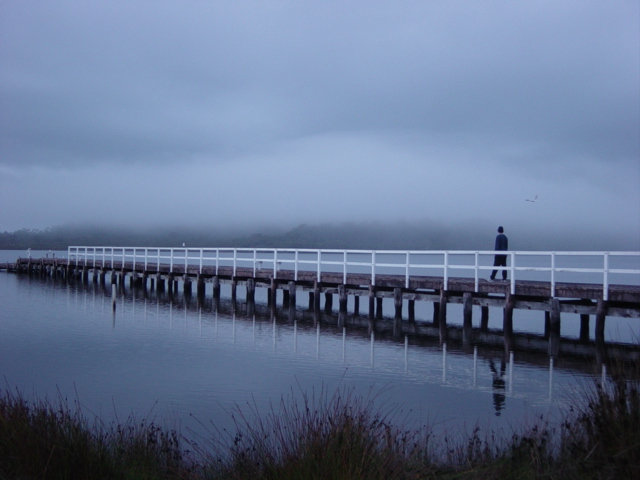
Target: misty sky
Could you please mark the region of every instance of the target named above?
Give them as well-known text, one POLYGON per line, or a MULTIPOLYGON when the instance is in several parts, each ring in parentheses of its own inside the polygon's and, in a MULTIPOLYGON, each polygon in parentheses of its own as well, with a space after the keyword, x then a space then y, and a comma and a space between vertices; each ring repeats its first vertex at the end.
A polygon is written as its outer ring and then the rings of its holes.
POLYGON ((455 225, 485 222, 492 233, 500 223, 509 231, 589 231, 627 237, 640 244, 640 3, 636 1, 287 1, 60 1, 0 0, 0 231, 100 221, 122 225, 294 226, 301 223, 431 221, 455 225))

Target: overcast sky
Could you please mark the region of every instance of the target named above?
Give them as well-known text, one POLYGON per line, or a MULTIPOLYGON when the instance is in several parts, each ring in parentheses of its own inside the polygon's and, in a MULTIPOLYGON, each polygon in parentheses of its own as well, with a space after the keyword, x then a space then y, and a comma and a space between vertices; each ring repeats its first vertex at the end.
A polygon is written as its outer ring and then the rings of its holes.
POLYGON ((0 1, 0 231, 97 221, 126 225, 296 225, 300 223, 433 220, 454 225, 484 222, 492 232, 501 223, 508 230, 608 232, 640 243, 640 3, 636 1, 266 1, 0 1))

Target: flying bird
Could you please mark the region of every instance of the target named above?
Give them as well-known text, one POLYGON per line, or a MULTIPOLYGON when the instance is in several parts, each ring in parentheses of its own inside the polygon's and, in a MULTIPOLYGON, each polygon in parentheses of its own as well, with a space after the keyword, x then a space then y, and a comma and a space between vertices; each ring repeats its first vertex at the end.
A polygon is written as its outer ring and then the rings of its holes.
POLYGON ((526 199, 527 202, 537 202, 538 196, 539 195, 535 195, 533 199, 526 199))

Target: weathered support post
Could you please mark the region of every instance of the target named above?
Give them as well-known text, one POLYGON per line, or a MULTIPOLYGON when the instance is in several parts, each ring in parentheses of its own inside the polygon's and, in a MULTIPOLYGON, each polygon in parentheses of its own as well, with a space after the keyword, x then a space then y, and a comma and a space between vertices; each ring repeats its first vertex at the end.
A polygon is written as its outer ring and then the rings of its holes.
POLYGON ((354 295, 354 316, 358 316, 359 314, 359 309, 360 299, 359 295, 354 295))
POLYGON ((505 349, 505 355, 509 355, 513 350, 513 313, 515 301, 514 296, 509 293, 507 293, 505 298, 505 302, 503 314, 503 330, 505 349))
POLYGON ((174 275, 171 271, 168 276, 167 282, 168 292, 169 294, 173 294, 174 288, 174 275))
POLYGON ((589 332, 590 314, 580 314, 580 331, 579 340, 584 343, 588 343, 590 338, 589 332))
POLYGON ((220 297, 220 285, 219 278, 217 275, 212 278, 213 292, 213 298, 215 299, 219 299, 220 297))
POLYGON ((246 301, 247 303, 256 301, 255 300, 255 290, 256 286, 254 278, 249 278, 246 282, 246 301))
POLYGON ((156 286, 157 292, 164 292, 165 290, 165 281, 160 272, 159 271, 156 275, 156 286))
POLYGON ((276 280, 272 275, 271 280, 271 284, 269 294, 269 303, 273 309, 276 307, 277 293, 277 284, 276 280))
POLYGON ((480 331, 484 332, 488 331, 489 315, 489 307, 487 306, 481 306, 481 316, 480 327, 480 331))
POLYGON ((295 307, 296 303, 296 285, 295 281, 289 281, 288 286, 289 299, 289 303, 290 307, 295 307))
POLYGON ((605 340, 605 324, 607 309, 606 303, 602 298, 598 299, 596 314, 595 333, 596 353, 597 363, 602 364, 607 364, 607 356, 605 340))
POLYGON ((381 319, 383 318, 383 298, 381 297, 376 297, 376 318, 381 319))
POLYGON ((185 273, 183 277, 183 289, 184 295, 188 296, 192 295, 192 281, 190 277, 185 273))
POLYGON ((234 305, 235 304, 237 299, 237 278, 233 275, 231 282, 231 301, 234 305))
POLYGON ((550 322, 549 327, 549 345, 548 352, 549 356, 558 357, 560 346, 561 319, 560 308, 560 303, 558 298, 551 298, 551 308, 549 318, 550 322))
POLYGON ((339 312, 346 312, 347 310, 347 302, 348 300, 346 290, 346 285, 342 284, 338 286, 339 306, 339 312))
POLYGON ((402 313, 403 295, 402 288, 397 287, 395 288, 394 289, 394 300, 395 314, 394 318, 402 318, 402 313))
POLYGON ((373 320, 375 313, 375 288, 373 285, 369 285, 368 295, 369 303, 369 318, 373 320))
POLYGON ((290 293, 288 289, 283 289, 283 307, 286 308, 289 306, 290 302, 290 293))
POLYGON ((313 310, 315 302, 315 292, 311 291, 310 291, 308 295, 308 310, 313 310))
POLYGON ((465 292, 463 295, 463 344, 467 346, 470 345, 472 338, 472 309, 473 297, 471 292, 465 292))
POLYGON ((415 322, 415 300, 411 299, 412 300, 408 300, 408 321, 411 322, 415 322))
POLYGON ((432 321, 435 327, 439 325, 440 311, 440 303, 438 302, 433 302, 433 314, 432 321))
POLYGON ((111 271, 110 278, 110 282, 112 285, 117 284, 117 274, 115 269, 112 269, 111 271))
POLYGON ((333 303, 333 294, 329 292, 325 292, 325 311, 327 312, 331 312, 333 303))
POLYGON ((549 339, 551 324, 550 319, 550 312, 545 310, 544 315, 544 331, 543 335, 545 339, 549 339))
POLYGON ((321 296, 320 289, 320 285, 318 281, 319 280, 314 280, 314 293, 313 291, 314 297, 314 311, 317 311, 316 312, 320 310, 320 294, 321 296))
POLYGON ((100 271, 99 276, 99 280, 100 284, 104 286, 105 284, 105 282, 106 272, 104 268, 101 268, 100 271))
POLYGON ((442 344, 447 341, 447 330, 446 319, 447 303, 448 299, 447 296, 447 292, 442 284, 440 290, 439 307, 439 311, 438 320, 440 343, 442 344))

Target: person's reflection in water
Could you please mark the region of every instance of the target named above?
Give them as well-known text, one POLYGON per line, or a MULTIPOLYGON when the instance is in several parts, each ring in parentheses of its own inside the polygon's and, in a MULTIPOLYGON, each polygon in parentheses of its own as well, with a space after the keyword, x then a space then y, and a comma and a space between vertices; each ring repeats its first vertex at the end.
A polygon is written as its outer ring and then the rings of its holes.
POLYGON ((504 380, 506 365, 504 359, 501 362, 500 371, 499 373, 492 359, 490 362, 490 368, 492 372, 493 379, 492 383, 493 391, 493 399, 494 407, 496 412, 495 415, 500 416, 504 406, 506 397, 505 388, 505 380, 504 380))

